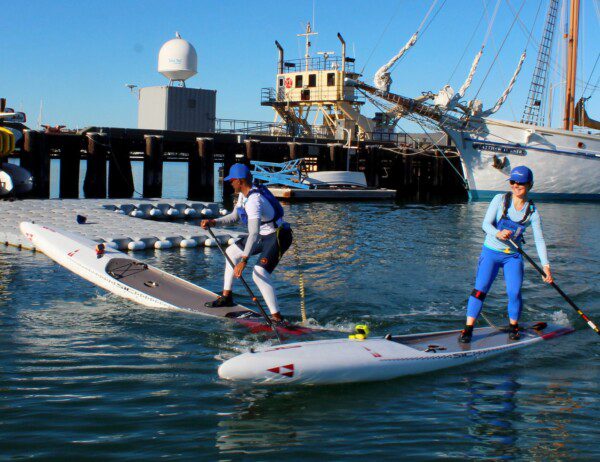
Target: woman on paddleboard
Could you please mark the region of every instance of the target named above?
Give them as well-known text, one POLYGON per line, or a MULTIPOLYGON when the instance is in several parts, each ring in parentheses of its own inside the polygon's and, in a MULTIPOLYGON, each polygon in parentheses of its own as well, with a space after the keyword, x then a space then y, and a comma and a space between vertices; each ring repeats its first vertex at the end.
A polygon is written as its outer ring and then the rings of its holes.
POLYGON ((548 283, 553 282, 544 239, 540 214, 537 208, 527 195, 533 184, 533 172, 523 165, 513 168, 509 179, 511 191, 496 195, 491 202, 484 219, 482 227, 486 234, 478 267, 474 290, 468 300, 466 325, 459 337, 460 342, 467 343, 471 341, 474 324, 481 311, 486 296, 500 269, 503 269, 508 298, 509 336, 511 340, 519 340, 518 323, 522 308, 521 285, 522 287, 524 266, 521 254, 510 244, 509 239, 520 245, 523 241, 523 235, 526 229, 531 226, 538 255, 546 275, 543 280, 548 283))

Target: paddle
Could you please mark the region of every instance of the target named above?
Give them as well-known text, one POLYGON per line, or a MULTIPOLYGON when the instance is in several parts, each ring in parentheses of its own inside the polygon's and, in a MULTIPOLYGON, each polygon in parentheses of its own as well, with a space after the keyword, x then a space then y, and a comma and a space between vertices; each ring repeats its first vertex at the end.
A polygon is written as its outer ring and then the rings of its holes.
MULTIPOLYGON (((258 308, 269 326, 273 331, 278 339, 279 343, 283 343, 280 337, 279 333, 269 317, 266 313, 260 302, 251 289, 243 277, 243 275, 239 278, 245 287, 247 291, 258 308)), ((208 231, 211 236, 215 241, 217 246, 233 270, 235 266, 230 258, 227 254, 212 231, 210 227, 207 227, 208 231)))
MULTIPOLYGON (((568 302, 571 307, 577 311, 577 312, 595 332, 600 336, 600 331, 596 324, 590 320, 572 300, 569 296, 564 293, 556 283, 553 282, 549 284, 568 302)), ((511 239, 507 239, 510 243, 542 276, 546 276, 546 275, 542 268, 539 267, 536 262, 532 260, 530 256, 515 242, 511 239)))

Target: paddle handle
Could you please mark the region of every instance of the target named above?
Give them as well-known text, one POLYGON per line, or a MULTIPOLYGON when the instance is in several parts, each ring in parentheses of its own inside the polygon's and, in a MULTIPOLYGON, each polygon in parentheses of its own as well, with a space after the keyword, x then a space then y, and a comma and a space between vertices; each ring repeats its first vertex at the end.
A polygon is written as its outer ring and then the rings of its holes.
MULTIPOLYGON (((269 317, 266 313, 260 302, 253 292, 241 274, 239 279, 240 279, 247 291, 258 308, 269 326, 273 331, 278 339, 279 343, 283 343, 280 337, 279 333, 269 317)), ((214 240, 217 246, 233 270, 235 266, 233 262, 227 254, 216 237, 212 231, 210 227, 207 227, 209 233, 214 240)))
MULTIPOLYGON (((600 330, 595 323, 586 316, 581 310, 573 301, 555 282, 549 283, 567 302, 584 320, 599 336, 600 334, 600 330)), ((547 276, 541 267, 513 240, 509 239, 510 244, 539 272, 542 276, 547 276)))

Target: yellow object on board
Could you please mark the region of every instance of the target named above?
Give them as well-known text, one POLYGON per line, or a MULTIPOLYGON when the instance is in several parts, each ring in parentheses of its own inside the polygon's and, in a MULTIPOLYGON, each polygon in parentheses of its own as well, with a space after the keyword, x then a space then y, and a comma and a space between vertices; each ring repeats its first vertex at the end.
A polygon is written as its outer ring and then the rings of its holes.
POLYGON ((367 338, 370 331, 367 325, 363 324, 364 325, 356 325, 355 328, 355 334, 353 334, 349 335, 349 339, 352 340, 357 340, 361 341, 366 339, 367 338))
POLYGON ((15 136, 13 132, 3 127, 0 127, 0 156, 4 156, 9 154, 13 152, 15 148, 15 136))

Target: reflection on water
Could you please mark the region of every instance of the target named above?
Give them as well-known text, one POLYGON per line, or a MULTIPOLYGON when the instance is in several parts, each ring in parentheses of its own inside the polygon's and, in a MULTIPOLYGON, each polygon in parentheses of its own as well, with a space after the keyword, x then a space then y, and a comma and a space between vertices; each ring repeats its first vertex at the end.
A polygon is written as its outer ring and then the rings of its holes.
POLYGON ((468 414, 471 421, 468 430, 469 435, 474 439, 472 451, 472 456, 479 457, 504 458, 508 456, 517 457, 520 451, 518 443, 518 430, 514 425, 520 418, 517 403, 517 392, 521 388, 515 376, 499 377, 499 381, 486 381, 482 379, 476 380, 470 377, 466 378, 465 383, 468 394, 467 402, 468 414))

